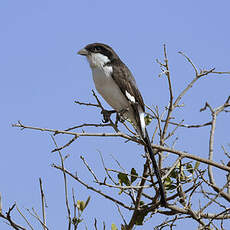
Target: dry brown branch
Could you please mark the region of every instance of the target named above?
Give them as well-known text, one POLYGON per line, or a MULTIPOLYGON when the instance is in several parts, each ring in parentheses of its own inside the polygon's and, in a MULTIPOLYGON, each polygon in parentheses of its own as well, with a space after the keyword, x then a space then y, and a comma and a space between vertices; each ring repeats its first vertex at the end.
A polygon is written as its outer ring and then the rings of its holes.
POLYGON ((146 161, 145 165, 144 163, 144 168, 141 181, 140 184, 141 187, 142 185, 142 188, 139 189, 137 195, 135 203, 135 209, 132 216, 130 221, 128 225, 126 225, 126 230, 131 230, 135 224, 137 216, 140 215, 140 203, 143 190, 143 187, 144 185, 148 176, 147 170, 148 168, 148 162, 146 161))
POLYGON ((43 229, 46 230, 46 226, 45 228, 46 224, 45 209, 45 198, 42 185, 42 181, 41 178, 39 178, 40 188, 41 195, 42 209, 43 224, 43 229))
POLYGON ((1 211, 0 214, 0 218, 1 218, 5 219, 12 228, 16 230, 25 230, 27 229, 17 224, 13 221, 11 217, 11 213, 16 205, 17 204, 13 204, 6 213, 5 216, 1 211))
POLYGON ((173 109, 173 95, 171 81, 169 69, 167 54, 166 49, 166 45, 164 45, 164 57, 165 65, 164 63, 165 71, 165 75, 167 76, 169 91, 170 98, 169 99, 169 104, 168 111, 165 124, 163 130, 162 136, 160 138, 160 145, 163 146, 164 146, 164 143, 166 134, 171 116, 173 109))
MULTIPOLYGON (((71 230, 71 222, 72 224, 70 209, 69 207, 68 192, 67 180, 64 164, 64 160, 60 151, 58 150, 59 155, 61 162, 61 167, 64 179, 65 197, 66 206, 68 215, 68 230, 71 230)), ((53 136, 51 136, 52 139, 57 149, 58 149, 58 146, 53 136)))
MULTIPOLYGON (((166 75, 168 83, 169 91, 169 96, 170 94, 169 101, 169 105, 167 109, 167 113, 166 120, 164 124, 163 131, 161 132, 160 130, 160 146, 164 146, 166 137, 167 129, 168 131, 169 122, 171 118, 171 115, 173 111, 173 95, 172 88, 171 79, 168 62, 166 47, 165 43, 164 45, 164 63, 163 63, 158 60, 157 61, 157 62, 160 66, 162 73, 159 75, 166 75)), ((162 167, 162 151, 158 151, 159 155, 159 169, 163 168, 162 167)), ((162 119, 158 119, 158 125, 160 128, 160 120, 162 119)))
POLYGON ((35 230, 34 229, 30 223, 25 216, 20 210, 17 206, 17 205, 16 203, 16 208, 18 212, 22 217, 28 225, 29 226, 31 230, 35 230))
POLYGON ((57 148, 56 148, 50 152, 53 152, 51 153, 62 150, 67 147, 71 145, 78 137, 79 136, 74 136, 71 140, 61 147, 57 148))
POLYGON ((78 125, 64 130, 66 131, 70 131, 78 128, 89 127, 103 127, 112 126, 109 124, 103 124, 99 123, 99 124, 94 123, 94 124, 85 123, 80 125, 78 125))
POLYGON ((221 207, 222 208, 226 209, 226 206, 223 205, 216 201, 217 199, 220 195, 220 193, 217 193, 213 198, 209 196, 203 188, 201 185, 201 191, 204 196, 210 201, 206 204, 201 208, 200 208, 199 212, 201 213, 206 209, 213 203, 215 203, 221 207))
MULTIPOLYGON (((159 144, 152 144, 153 149, 155 154, 159 154, 159 168, 161 169, 167 193, 167 202, 170 202, 167 207, 161 208, 158 198, 159 194, 150 165, 147 154, 144 157, 146 161, 141 173, 132 168, 131 172, 125 168, 123 163, 113 157, 117 169, 108 169, 101 154, 102 165, 105 171, 104 178, 99 177, 94 167, 91 167, 82 155, 81 159, 86 168, 88 173, 93 176, 93 186, 88 182, 83 181, 77 174, 75 175, 64 167, 64 159, 60 150, 70 146, 77 139, 81 137, 118 137, 127 142, 132 142, 136 144, 144 145, 143 141, 129 128, 129 124, 123 123, 126 133, 120 132, 118 128, 118 114, 114 122, 109 116, 115 111, 108 111, 105 109, 94 91, 91 91, 97 103, 88 103, 75 101, 76 104, 100 109, 106 123, 85 123, 63 130, 36 127, 23 125, 20 121, 12 126, 24 129, 29 129, 52 133, 53 135, 61 134, 73 136, 71 140, 60 148, 52 137, 56 147, 53 151, 58 151, 61 162, 60 166, 56 164, 51 165, 62 172, 64 177, 65 198, 68 217, 68 229, 70 230, 73 224, 74 230, 78 229, 78 224, 81 220, 79 216, 79 211, 73 190, 72 188, 73 210, 73 216, 72 220, 69 205, 67 183, 67 176, 71 177, 86 188, 111 201, 115 204, 122 219, 121 230, 132 230, 136 224, 143 224, 157 213, 168 217, 160 224, 156 226, 156 229, 162 229, 167 227, 172 230, 179 220, 190 219, 197 223, 200 229, 218 229, 217 223, 223 228, 224 220, 230 219, 230 209, 227 208, 230 201, 229 193, 223 192, 230 185, 229 178, 224 186, 218 187, 214 180, 213 167, 226 171, 230 176, 230 163, 225 164, 213 161, 215 128, 217 123, 217 117, 220 112, 228 112, 230 97, 220 106, 216 108, 212 108, 207 101, 205 105, 200 111, 210 110, 212 120, 201 124, 184 124, 184 119, 173 117, 173 113, 177 108, 183 110, 183 104, 179 104, 184 96, 194 85, 201 78, 213 75, 223 75, 230 74, 230 72, 219 72, 212 68, 205 70, 200 70, 186 54, 179 52, 191 66, 195 73, 193 78, 174 99, 174 95, 166 47, 164 44, 163 51, 164 61, 157 60, 161 70, 160 76, 165 76, 167 80, 169 99, 168 105, 164 107, 162 111, 156 106, 152 109, 146 105, 150 112, 149 117, 156 120, 154 130, 151 140, 155 142, 159 140, 159 144), (209 150, 206 155, 208 159, 199 157, 200 153, 192 154, 174 149, 177 138, 175 135, 179 128, 198 128, 210 126, 209 145, 209 150), (113 133, 103 132, 99 133, 79 132, 74 132, 71 130, 85 127, 112 127, 113 133), (119 194, 121 198, 117 199, 103 190, 110 191, 113 189, 119 189, 119 194), (131 218, 127 221, 125 216, 122 214, 121 207, 132 212, 131 218), (198 162, 204 163, 205 167, 200 168, 198 162), (123 197, 129 198, 131 202, 123 201, 123 197), (167 167, 162 168, 163 162, 167 161, 167 167), (216 213, 210 213, 211 208, 215 208, 216 213), (194 200, 198 200, 199 204, 194 205, 194 200), (158 131, 159 133, 159 138, 155 138, 158 131), (176 160, 173 155, 178 155, 176 160), (150 214, 147 219, 146 214, 150 214), (97 189, 99 186, 101 190, 97 189)), ((44 229, 47 229, 45 221, 44 196, 41 180, 40 185, 42 204, 43 222, 34 210, 32 214, 42 225, 44 229)), ((93 228, 98 229, 96 218, 93 228)), ((229 159, 229 154, 223 149, 226 157, 229 159)))
MULTIPOLYGON (((205 106, 200 110, 203 111, 207 108, 209 108, 211 112, 212 118, 212 123, 210 132, 209 145, 209 160, 213 160, 214 148, 214 137, 216 125, 216 121, 217 117, 220 112, 224 111, 225 108, 230 106, 229 99, 230 101, 230 96, 229 96, 223 105, 220 106, 214 109, 210 106, 208 102, 206 102, 205 106)), ((222 196, 229 201, 230 201, 230 195, 224 192, 216 185, 213 174, 212 167, 211 165, 208 165, 208 171, 209 181, 212 188, 222 196)), ((226 187, 228 184, 227 182, 227 184, 226 187)))
POLYGON ((108 195, 104 193, 99 190, 95 189, 94 187, 90 186, 84 182, 76 175, 74 175, 65 169, 61 169, 63 168, 55 164, 52 165, 52 166, 57 169, 63 171, 77 181, 81 184, 88 189, 93 191, 99 194, 107 199, 108 199, 121 206, 129 210, 131 210, 135 209, 126 205, 122 202, 113 198, 114 197, 108 196, 108 195))
MULTIPOLYGON (((200 214, 197 212, 198 213, 194 213, 198 216, 200 216, 200 218, 206 219, 210 219, 212 218, 217 220, 221 220, 222 218, 227 219, 229 219, 230 218, 230 214, 228 215, 219 215, 217 216, 216 214, 208 213, 204 213, 200 214)), ((185 214, 190 214, 188 210, 177 207, 179 206, 169 205, 171 206, 167 207, 176 213, 185 214)))
MULTIPOLYGON (((109 173, 109 171, 112 171, 108 169, 105 165, 105 164, 104 160, 100 151, 99 152, 100 156, 104 170, 105 170, 106 174, 113 183, 113 184, 117 184, 109 173)), ((120 173, 119 171, 118 173, 120 173)))
POLYGON ((34 208, 32 208, 32 212, 28 209, 26 209, 30 215, 34 217, 43 227, 45 227, 46 230, 48 230, 48 227, 44 225, 42 221, 37 213, 34 208))
POLYGON ((99 180, 98 180, 96 175, 92 169, 88 164, 83 156, 80 156, 80 158, 83 162, 84 164, 92 175, 97 183, 100 183, 99 180))
POLYGON ((74 190, 72 187, 72 194, 73 204, 74 212, 73 216, 73 221, 72 221, 74 226, 74 230, 77 230, 77 221, 75 222, 74 220, 77 220, 77 208, 77 204, 75 196, 74 190))
MULTIPOLYGON (((199 128, 209 126, 213 123, 211 122, 212 121, 208 122, 201 124, 195 124, 191 125, 187 124, 183 124, 184 120, 183 119, 180 123, 169 121, 169 124, 174 125, 179 127, 188 128, 199 128)), ((160 119, 156 116, 158 115, 153 115, 149 113, 146 114, 151 117, 153 119, 157 119, 157 120, 159 119, 158 123, 160 122, 164 122, 165 124, 166 120, 160 119)), ((149 106, 148 108, 150 108, 149 106)))
MULTIPOLYGON (((144 143, 140 140, 123 133, 119 132, 120 133, 80 133, 65 131, 52 129, 36 127, 28 126, 24 125, 20 122, 16 124, 11 125, 13 126, 11 127, 18 127, 24 129, 30 129, 37 130, 45 132, 58 133, 63 134, 72 135, 80 137, 80 136, 85 137, 121 137, 128 140, 135 142, 139 144, 143 144, 144 143)), ((172 153, 182 157, 183 158, 187 158, 195 160, 224 170, 230 172, 230 167, 220 164, 217 163, 213 161, 196 156, 196 154, 192 154, 185 152, 157 145, 152 144, 152 147, 157 150, 172 153)), ((203 154, 198 154, 201 155, 203 154)))

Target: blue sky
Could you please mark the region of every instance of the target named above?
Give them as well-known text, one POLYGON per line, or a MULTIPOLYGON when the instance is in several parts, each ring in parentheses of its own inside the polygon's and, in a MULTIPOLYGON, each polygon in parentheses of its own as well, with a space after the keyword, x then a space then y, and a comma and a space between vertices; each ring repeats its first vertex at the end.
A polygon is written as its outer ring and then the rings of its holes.
MULTIPOLYGON (((58 129, 63 129, 86 122, 100 122, 100 111, 75 105, 73 100, 94 101, 91 91, 94 87, 88 63, 75 53, 90 42, 102 42, 111 45, 132 71, 147 105, 158 105, 162 110, 168 103, 168 94, 166 80, 157 77, 160 71, 154 59, 162 57, 164 42, 167 47, 174 91, 176 95, 193 78, 193 71, 189 65, 177 51, 183 51, 201 68, 209 68, 216 67, 216 71, 230 71, 230 58, 229 1, 149 1, 96 1, 24 0, 17 1, 3 0, 0 4, 0 70, 1 82, 0 86, 1 108, 1 172, 0 189, 3 199, 3 209, 5 210, 16 201, 21 209, 26 213, 25 208, 35 207, 39 211, 40 205, 39 176, 43 179, 48 207, 47 212, 48 224, 52 230, 55 225, 61 229, 65 228, 66 215, 64 202, 62 174, 49 166, 59 161, 57 154, 51 152, 54 146, 50 137, 47 133, 12 128, 11 124, 20 120, 28 125, 58 129)), ((101 151, 109 167, 116 167, 110 155, 112 154, 128 169, 134 168, 141 169, 143 162, 138 155, 143 150, 138 146, 130 144, 122 145, 123 141, 115 138, 106 139, 100 138, 81 138, 63 153, 72 155, 66 164, 73 172, 77 171, 86 181, 92 181, 78 156, 83 155, 102 178, 103 172, 98 152, 101 151)), ((186 123, 200 123, 210 120, 209 112, 199 113, 199 110, 207 100, 214 108, 225 101, 230 92, 230 76, 212 76, 202 80, 184 97, 185 112, 178 112, 179 119, 185 119, 186 123)), ((121 222, 121 216, 107 213, 117 213, 116 207, 110 202, 104 200, 70 180, 70 187, 74 186, 78 199, 85 200, 89 195, 93 197, 87 211, 86 221, 91 227, 95 216, 100 222, 105 221, 108 227, 113 222, 117 224, 121 222)), ((209 128, 193 130, 189 133, 183 130, 178 133, 179 140, 176 148, 198 154, 203 157, 207 157, 209 128)), ((221 114, 217 128, 215 145, 216 149, 215 161, 226 160, 221 150, 221 144, 229 144, 229 121, 226 114, 221 114)), ((60 145, 66 142, 68 137, 58 136, 57 140, 60 145)), ((0 229, 9 229, 7 225, 0 221, 0 229)), ((101 131, 93 129, 86 129, 86 131, 101 131)), ((217 174, 217 179, 222 176, 217 174)))

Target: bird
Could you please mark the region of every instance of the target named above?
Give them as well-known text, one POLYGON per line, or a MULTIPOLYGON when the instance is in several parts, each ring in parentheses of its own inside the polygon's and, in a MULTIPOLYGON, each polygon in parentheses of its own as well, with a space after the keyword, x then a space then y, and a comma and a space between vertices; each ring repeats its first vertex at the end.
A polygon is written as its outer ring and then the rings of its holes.
POLYGON ((120 58, 112 48, 108 45, 101 43, 92 43, 85 46, 85 47, 78 51, 78 54, 86 57, 88 61, 91 68, 94 82, 96 89, 99 93, 104 99, 121 117, 125 119, 129 119, 132 123, 137 132, 143 141, 145 145, 145 149, 147 154, 149 154, 153 166, 154 172, 157 178, 159 186, 159 190, 161 198, 161 205, 165 207, 167 203, 165 189, 161 178, 161 174, 155 158, 154 154, 146 127, 145 120, 145 106, 143 98, 137 86, 137 84, 131 72, 128 67, 124 64, 120 58))

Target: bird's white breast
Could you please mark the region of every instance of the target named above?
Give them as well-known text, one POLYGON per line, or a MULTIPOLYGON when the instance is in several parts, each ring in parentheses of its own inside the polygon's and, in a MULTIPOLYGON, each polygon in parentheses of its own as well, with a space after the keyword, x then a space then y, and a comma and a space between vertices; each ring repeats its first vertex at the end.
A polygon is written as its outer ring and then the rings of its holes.
POLYGON ((128 101, 123 94, 111 76, 112 68, 111 66, 106 66, 102 68, 92 68, 93 78, 95 85, 95 86, 97 90, 110 106, 119 112, 120 111, 124 109, 127 109, 130 105, 128 101))
POLYGON ((105 65, 110 62, 109 58, 106 56, 102 54, 98 53, 92 53, 91 55, 87 57, 91 68, 92 69, 93 79, 97 90, 109 105, 118 112, 130 106, 129 102, 128 101, 119 88, 113 79, 111 75, 112 75, 113 69, 111 65, 105 65))
MULTIPOLYGON (((124 118, 128 118, 132 121, 135 126, 137 126, 136 121, 131 103, 135 103, 135 97, 128 92, 126 90, 125 95, 123 94, 119 87, 113 79, 112 76, 113 71, 113 67, 111 65, 107 65, 110 61, 108 57, 99 53, 95 53, 87 57, 91 68, 92 69, 93 79, 97 90, 107 103, 114 109, 118 112, 120 112, 123 110, 127 110, 127 112, 123 114, 124 118)), ((145 136, 145 130, 144 113, 140 106, 139 105, 138 111, 140 115, 141 126, 142 132, 138 129, 139 133, 143 133, 145 136)))

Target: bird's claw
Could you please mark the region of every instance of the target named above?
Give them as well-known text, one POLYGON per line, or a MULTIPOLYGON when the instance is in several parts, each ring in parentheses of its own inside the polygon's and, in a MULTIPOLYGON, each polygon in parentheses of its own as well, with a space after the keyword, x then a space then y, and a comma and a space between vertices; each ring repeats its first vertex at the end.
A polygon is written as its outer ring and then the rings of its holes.
POLYGON ((110 119, 111 114, 117 112, 114 110, 110 110, 112 111, 106 110, 102 110, 101 113, 103 115, 103 119, 102 122, 104 123, 108 123, 110 119))
POLYGON ((124 116, 123 115, 128 111, 128 107, 127 109, 123 109, 117 113, 117 120, 121 122, 122 123, 126 120, 124 116))
POLYGON ((123 116, 122 118, 122 114, 121 116, 118 112, 117 115, 116 120, 122 123, 124 123, 125 120, 123 116))

